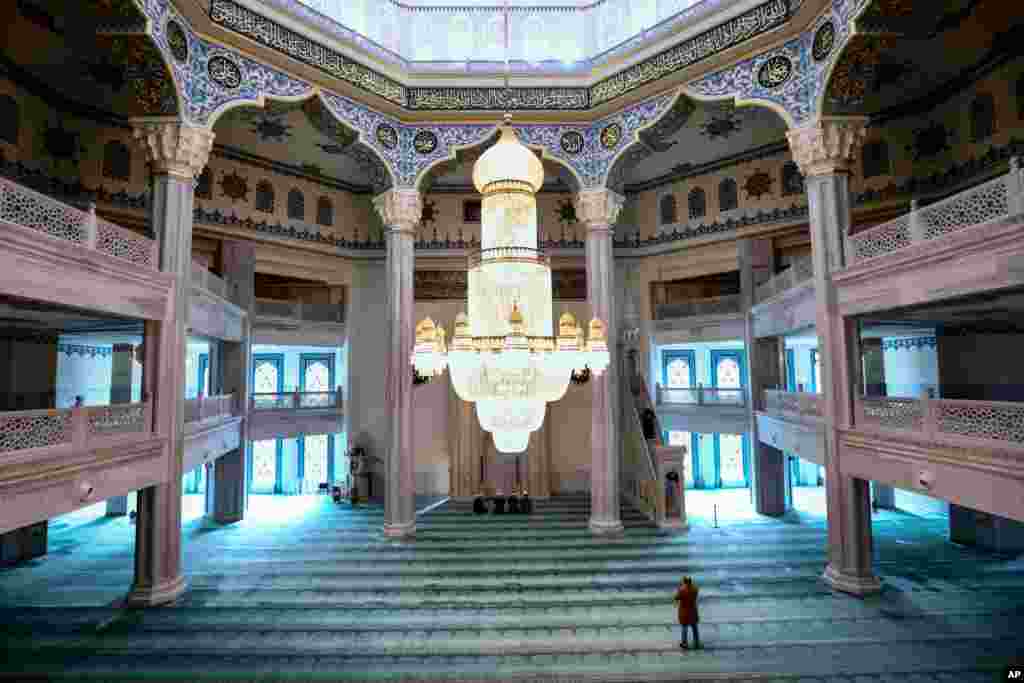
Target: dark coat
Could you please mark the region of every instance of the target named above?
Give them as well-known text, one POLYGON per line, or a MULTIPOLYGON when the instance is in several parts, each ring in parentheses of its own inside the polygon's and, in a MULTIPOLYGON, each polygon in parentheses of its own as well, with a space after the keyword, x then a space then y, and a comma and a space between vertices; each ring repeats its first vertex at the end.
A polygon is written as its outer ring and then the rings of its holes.
POLYGON ((476 497, 473 502, 473 509, 474 513, 479 514, 486 514, 488 510, 485 500, 481 497, 476 497))
POLYGON ((654 412, 649 409, 646 409, 641 418, 642 426, 645 440, 657 439, 656 418, 654 412))
POLYGON ((697 607, 698 588, 692 583, 688 585, 685 584, 677 590, 674 600, 679 603, 678 610, 678 620, 681 625, 695 624, 699 622, 697 607))

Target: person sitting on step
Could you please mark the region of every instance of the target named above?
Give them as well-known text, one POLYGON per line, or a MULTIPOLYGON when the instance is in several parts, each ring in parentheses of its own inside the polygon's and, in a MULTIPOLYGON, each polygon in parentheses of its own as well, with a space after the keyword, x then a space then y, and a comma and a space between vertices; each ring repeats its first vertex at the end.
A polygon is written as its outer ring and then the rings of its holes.
POLYGON ((695 649, 701 649, 701 645, 697 626, 699 619, 697 607, 698 588, 692 581, 691 577, 685 576, 681 585, 675 594, 674 601, 679 603, 678 610, 678 620, 681 627, 681 637, 680 648, 688 650, 687 629, 690 626, 693 630, 695 649))
POLYGON ((517 496, 514 493, 509 496, 508 500, 509 512, 516 514, 520 513, 520 502, 517 496))
POLYGON ((521 514, 532 514, 533 510, 532 502, 527 491, 523 490, 519 503, 520 509, 521 514))
POLYGON ((493 499, 494 506, 492 512, 495 514, 505 514, 505 499, 503 493, 499 490, 496 495, 493 499))
POLYGON ((486 514, 488 511, 488 507, 485 499, 482 494, 478 493, 475 497, 473 503, 473 512, 476 514, 486 514))

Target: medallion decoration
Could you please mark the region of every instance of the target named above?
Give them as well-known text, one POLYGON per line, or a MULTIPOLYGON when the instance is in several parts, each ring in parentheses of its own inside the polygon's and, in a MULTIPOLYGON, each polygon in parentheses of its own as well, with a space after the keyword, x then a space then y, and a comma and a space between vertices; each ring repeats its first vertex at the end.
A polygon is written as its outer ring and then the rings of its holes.
POLYGON ((600 141, 603 147, 608 150, 612 150, 618 145, 622 138, 622 127, 617 123, 612 123, 601 130, 600 137, 600 141))
POLYGON ((184 30, 178 22, 171 20, 167 25, 166 34, 168 46, 172 55, 177 62, 184 63, 188 60, 188 41, 184 30))
POLYGON ((760 86, 767 89, 774 89, 779 87, 785 83, 792 75, 793 71, 793 64, 789 57, 780 54, 772 57, 762 64, 757 73, 757 81, 760 86))
POLYGON ((218 55, 209 59, 207 67, 210 80, 226 89, 232 90, 237 88, 241 85, 242 79, 241 71, 237 64, 226 57, 218 55))
POLYGON ((413 142, 414 148, 417 153, 424 155, 430 154, 436 150, 438 143, 437 135, 430 131, 420 131, 415 136, 413 142))
POLYGON ((560 145, 562 150, 567 154, 574 156, 583 151, 585 142, 582 134, 577 131, 568 131, 563 133, 560 139, 560 145))
POLYGON ((770 195, 773 182, 771 176, 765 172, 759 172, 750 176, 747 180, 744 188, 750 198, 758 199, 763 195, 770 195))
POLYGON ((220 182, 222 192, 225 196, 234 201, 240 200, 245 202, 249 189, 246 179, 236 173, 232 172, 223 176, 220 182))
POLYGON ((394 128, 387 124, 382 124, 377 125, 375 132, 376 139, 380 145, 386 149, 391 150, 396 149, 398 142, 398 137, 394 128))
POLYGON ((835 24, 830 20, 821 25, 814 34, 812 46, 812 56, 815 62, 820 62, 827 58, 835 46, 836 34, 835 24))

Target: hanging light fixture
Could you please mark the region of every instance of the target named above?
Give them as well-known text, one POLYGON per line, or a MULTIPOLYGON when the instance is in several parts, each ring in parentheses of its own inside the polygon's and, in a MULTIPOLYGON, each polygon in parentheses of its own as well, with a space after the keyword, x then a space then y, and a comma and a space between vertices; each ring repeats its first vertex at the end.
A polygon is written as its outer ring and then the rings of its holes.
MULTIPOLYGON (((468 313, 459 313, 449 349, 445 330, 428 317, 417 324, 412 362, 419 374, 436 376, 449 367, 454 388, 460 399, 474 403, 481 427, 492 434, 497 451, 516 454, 527 449, 529 434, 542 426, 546 403, 562 398, 575 371, 601 374, 610 362, 603 321, 592 318, 587 339, 571 313, 560 316, 557 336, 553 334, 550 260, 537 247, 536 194, 544 180, 543 166, 537 155, 520 143, 506 111, 497 143, 480 157, 473 168, 473 183, 482 196, 481 249, 470 255, 468 265, 468 313)), ((505 6, 506 70, 506 97, 508 93, 508 2, 505 6)))

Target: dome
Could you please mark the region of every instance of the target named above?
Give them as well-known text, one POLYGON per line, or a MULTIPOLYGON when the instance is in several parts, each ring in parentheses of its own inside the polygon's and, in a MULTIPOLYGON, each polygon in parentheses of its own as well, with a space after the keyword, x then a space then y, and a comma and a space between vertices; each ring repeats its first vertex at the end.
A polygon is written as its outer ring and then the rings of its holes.
POLYGON ((512 181, 524 183, 530 186, 532 192, 537 192, 542 187, 544 176, 543 166, 537 155, 521 143, 511 125, 507 122, 500 127, 500 137, 497 143, 483 154, 474 165, 473 174, 473 182, 478 192, 485 193, 486 188, 493 183, 503 181, 512 181))

